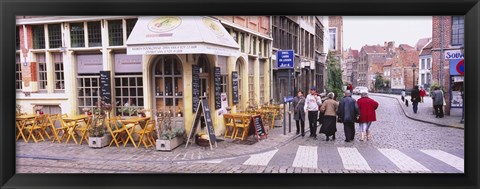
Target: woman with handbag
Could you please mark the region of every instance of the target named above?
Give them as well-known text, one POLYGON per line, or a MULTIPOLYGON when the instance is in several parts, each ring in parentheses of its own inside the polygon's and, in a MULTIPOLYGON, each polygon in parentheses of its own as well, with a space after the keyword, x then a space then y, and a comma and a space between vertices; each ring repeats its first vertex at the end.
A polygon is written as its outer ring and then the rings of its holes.
POLYGON ((336 119, 338 107, 339 103, 333 99, 335 95, 331 92, 327 94, 328 99, 323 102, 319 112, 324 113, 322 128, 321 126, 320 131, 320 133, 324 133, 326 136, 326 141, 330 141, 330 136, 332 136, 332 140, 335 140, 335 134, 337 130, 336 127, 336 119))
POLYGON ((297 96, 293 99, 294 115, 294 119, 296 123, 296 134, 299 134, 301 130, 301 134, 303 138, 305 134, 305 132, 304 134, 305 122, 305 112, 303 111, 304 109, 305 101, 305 97, 303 96, 303 92, 300 90, 299 89, 297 96))

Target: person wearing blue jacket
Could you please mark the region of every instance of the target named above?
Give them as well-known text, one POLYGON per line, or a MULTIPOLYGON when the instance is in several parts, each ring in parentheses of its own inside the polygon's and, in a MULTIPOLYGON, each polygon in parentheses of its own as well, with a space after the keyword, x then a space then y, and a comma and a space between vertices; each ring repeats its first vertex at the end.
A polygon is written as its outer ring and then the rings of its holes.
POLYGON ((344 92, 344 96, 342 100, 341 100, 337 111, 338 117, 338 122, 339 122, 343 123, 344 127, 345 139, 346 137, 345 142, 350 142, 354 140, 355 130, 354 123, 358 120, 359 116, 359 108, 357 103, 356 100, 351 97, 351 92, 347 90, 345 91, 344 92))

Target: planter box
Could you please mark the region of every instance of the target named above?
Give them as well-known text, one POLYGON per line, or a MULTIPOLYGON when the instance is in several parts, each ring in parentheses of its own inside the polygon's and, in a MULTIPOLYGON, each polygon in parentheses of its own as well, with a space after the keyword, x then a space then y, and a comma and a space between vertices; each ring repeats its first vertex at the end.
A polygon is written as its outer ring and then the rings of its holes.
POLYGON ((179 136, 179 137, 174 138, 170 140, 166 140, 158 139, 156 141, 156 149, 160 151, 170 151, 174 149, 180 145, 183 144, 183 136, 179 136))
POLYGON ((110 144, 111 140, 112 140, 111 135, 108 135, 106 134, 102 137, 89 137, 89 147, 96 148, 102 148, 110 144))

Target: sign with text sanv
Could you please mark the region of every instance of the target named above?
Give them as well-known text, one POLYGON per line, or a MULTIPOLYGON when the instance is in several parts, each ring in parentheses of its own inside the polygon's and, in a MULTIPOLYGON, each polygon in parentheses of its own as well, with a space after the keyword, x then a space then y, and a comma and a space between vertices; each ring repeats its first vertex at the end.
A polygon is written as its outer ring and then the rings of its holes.
POLYGON ((281 50, 277 52, 277 67, 280 69, 293 69, 294 67, 294 50, 281 50))

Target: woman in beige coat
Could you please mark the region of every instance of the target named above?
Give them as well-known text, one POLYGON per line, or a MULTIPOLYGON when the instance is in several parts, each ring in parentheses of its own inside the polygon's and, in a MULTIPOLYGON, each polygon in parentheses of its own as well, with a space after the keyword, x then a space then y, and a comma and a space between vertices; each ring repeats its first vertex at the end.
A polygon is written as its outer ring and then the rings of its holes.
POLYGON ((324 118, 322 126, 320 130, 320 133, 324 133, 326 136, 326 141, 328 141, 331 139, 328 137, 332 136, 332 140, 335 140, 335 132, 337 131, 336 126, 336 120, 338 105, 339 105, 337 101, 333 100, 333 99, 335 95, 331 92, 327 94, 328 100, 324 101, 320 109, 320 111, 324 113, 324 118))

